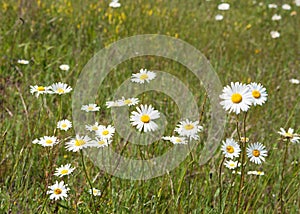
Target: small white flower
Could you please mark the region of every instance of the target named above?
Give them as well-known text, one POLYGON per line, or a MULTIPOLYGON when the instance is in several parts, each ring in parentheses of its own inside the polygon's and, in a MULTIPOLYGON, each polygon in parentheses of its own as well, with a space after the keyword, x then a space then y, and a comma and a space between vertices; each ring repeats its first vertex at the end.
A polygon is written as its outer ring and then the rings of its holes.
POLYGON ((239 157, 240 151, 241 151, 240 147, 237 142, 232 139, 228 139, 230 138, 226 139, 226 141, 223 141, 223 143, 221 149, 226 158, 230 158, 233 159, 235 157, 239 157))
POLYGON ((282 7, 283 10, 291 10, 291 6, 288 4, 283 4, 282 7))
POLYGON ((222 3, 218 5, 218 10, 223 10, 221 11, 228 10, 230 9, 230 5, 227 3, 222 3))
POLYGON ((272 21, 276 21, 281 20, 282 16, 281 18, 281 15, 275 14, 272 16, 272 21))
POLYGON ((187 141, 185 137, 168 136, 167 136, 162 137, 163 140, 169 141, 175 145, 180 144, 187 144, 187 141))
POLYGON ((260 171, 248 171, 247 174, 250 175, 254 175, 263 176, 264 174, 264 172, 260 171))
POLYGON ((289 82, 293 84, 300 84, 300 80, 296 79, 290 79, 289 82))
POLYGON ((253 99, 251 92, 248 86, 244 84, 237 82, 235 83, 231 82, 231 86, 227 86, 223 88, 223 92, 220 96, 220 98, 224 100, 220 102, 220 103, 227 112, 229 109, 229 113, 233 112, 237 114, 238 114, 242 111, 247 112, 251 105, 252 105, 253 99))
POLYGON ((65 165, 61 165, 60 167, 56 168, 56 170, 54 174, 55 175, 60 177, 64 177, 63 176, 71 174, 75 169, 76 168, 71 168, 71 164, 67 164, 65 165))
POLYGON ((143 132, 154 131, 158 128, 158 126, 153 120, 157 119, 160 117, 160 113, 156 110, 150 105, 149 106, 145 105, 141 105, 140 107, 136 107, 136 111, 131 112, 130 121, 133 126, 137 126, 135 127, 141 132, 143 128, 143 132))
POLYGON ((102 138, 104 139, 98 138, 97 137, 93 140, 92 141, 92 147, 94 147, 99 148, 108 146, 112 141, 113 140, 102 138))
POLYGON ((240 164, 240 163, 237 162, 239 161, 227 160, 226 161, 224 165, 228 168, 231 169, 235 169, 236 168, 241 165, 240 164))
POLYGON ((48 94, 52 93, 51 88, 52 87, 42 86, 34 85, 36 86, 30 86, 30 93, 33 94, 35 93, 36 98, 37 97, 41 94, 48 94))
POLYGON ((51 137, 49 136, 45 136, 41 138, 40 137, 39 144, 42 145, 44 147, 51 147, 59 143, 58 139, 56 137, 52 136, 51 137))
POLYGON ((215 16, 215 20, 218 21, 224 20, 222 19, 224 18, 223 15, 219 14, 218 14, 215 16))
POLYGON ((61 181, 59 184, 58 181, 56 181, 54 185, 50 186, 47 187, 51 190, 49 190, 48 189, 47 194, 50 194, 50 198, 51 200, 53 199, 55 200, 67 198, 68 196, 67 194, 70 189, 66 186, 69 186, 66 184, 65 186, 64 181, 61 181))
POLYGON ((54 83, 51 85, 51 89, 53 92, 53 93, 61 95, 61 94, 65 94, 70 92, 71 90, 72 92, 72 88, 66 84, 65 83, 57 82, 59 83, 54 83))
POLYGON ((70 68, 70 66, 66 64, 63 64, 58 67, 63 71, 68 71, 70 68))
POLYGON ((99 137, 101 138, 99 139, 106 139, 108 140, 112 138, 115 132, 115 128, 113 126, 109 125, 107 127, 102 125, 98 127, 100 128, 96 131, 96 135, 99 137))
POLYGON ((137 98, 131 98, 125 99, 123 96, 122 99, 121 99, 117 101, 119 104, 119 106, 123 106, 126 105, 131 106, 135 105, 139 103, 139 99, 137 98))
POLYGON ((120 7, 122 5, 117 1, 119 0, 112 0, 112 2, 110 2, 109 7, 116 8, 120 7))
POLYGON ((268 93, 267 95, 266 88, 264 87, 259 83, 250 83, 248 86, 252 94, 253 100, 253 104, 254 106, 259 105, 261 105, 265 103, 267 99, 268 93))
POLYGON ((94 195, 95 196, 100 196, 101 195, 101 191, 95 188, 91 189, 93 190, 89 189, 89 193, 94 195))
POLYGON ((35 139, 31 142, 34 144, 40 144, 40 140, 39 139, 35 139))
POLYGON ((273 9, 271 8, 276 9, 278 6, 276 4, 268 4, 268 8, 273 9))
POLYGON ((299 7, 300 5, 300 0, 295 0, 295 5, 299 7))
POLYGON ((289 127, 288 131, 286 131, 282 128, 280 128, 280 131, 278 133, 284 137, 284 138, 289 139, 291 139, 289 140, 293 143, 299 143, 300 138, 298 134, 294 133, 294 129, 290 128, 289 127))
POLYGON ((82 105, 81 110, 88 112, 92 112, 99 111, 100 107, 97 106, 97 104, 89 104, 87 105, 82 105))
POLYGON ((176 132, 181 136, 189 137, 189 138, 197 140, 198 138, 199 140, 198 132, 202 131, 203 129, 203 128, 199 123, 198 121, 189 121, 187 118, 185 121, 181 121, 177 126, 177 128, 175 128, 175 132, 176 132))
POLYGON ((271 31, 270 34, 273 39, 279 38, 280 37, 280 33, 277 31, 271 31))
POLYGON ((66 119, 60 121, 58 121, 57 126, 57 129, 58 127, 61 131, 62 130, 66 131, 72 127, 72 122, 66 119))
POLYGON ((29 64, 29 61, 28 60, 20 59, 17 61, 17 63, 25 65, 29 64))
POLYGON ((101 125, 97 124, 99 123, 97 122, 93 125, 87 125, 85 126, 87 130, 91 132, 94 131, 95 131, 96 133, 97 129, 98 131, 101 125))
POLYGON ((146 82, 145 81, 148 83, 156 77, 156 73, 155 73, 151 71, 147 71, 146 69, 141 69, 139 73, 133 74, 132 73, 131 81, 134 82, 142 84, 146 82))
POLYGON ((265 158, 267 155, 267 151, 263 145, 261 143, 257 142, 258 143, 249 144, 246 150, 247 150, 247 155, 249 159, 250 157, 250 161, 255 163, 256 164, 261 164, 264 160, 265 162, 265 158))
POLYGON ((72 141, 67 142, 66 145, 66 149, 69 151, 76 152, 84 148, 86 148, 90 146, 90 140, 91 140, 88 136, 84 136, 76 135, 76 137, 72 139, 70 140, 72 141))

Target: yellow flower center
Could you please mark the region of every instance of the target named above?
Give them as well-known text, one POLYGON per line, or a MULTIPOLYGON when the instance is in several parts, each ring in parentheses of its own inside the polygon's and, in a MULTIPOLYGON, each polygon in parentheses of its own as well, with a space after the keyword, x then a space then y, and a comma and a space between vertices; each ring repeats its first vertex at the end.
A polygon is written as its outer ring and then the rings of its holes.
POLYGON ((47 139, 46 142, 46 144, 52 144, 53 142, 51 139, 47 139))
POLYGON ((67 124, 62 124, 61 126, 62 128, 66 128, 67 126, 67 124))
POLYGON ((85 144, 86 142, 84 140, 80 139, 81 140, 75 140, 75 146, 81 146, 85 144))
POLYGON ((192 130, 194 127, 194 125, 192 124, 188 124, 183 127, 187 130, 192 130))
POLYGON ((109 131, 107 130, 105 130, 101 133, 104 135, 108 135, 109 133, 109 131))
POLYGON ((54 190, 54 194, 58 195, 62 193, 62 190, 58 188, 54 190))
POLYGON ((93 131, 97 131, 98 129, 98 127, 97 126, 93 126, 92 129, 93 131))
POLYGON ((91 111, 91 110, 95 109, 91 106, 87 106, 89 107, 87 109, 91 111))
POLYGON ((261 95, 259 91, 257 90, 253 90, 252 93, 253 97, 257 99, 260 98, 261 95))
POLYGON ((45 87, 41 86, 38 86, 37 89, 39 91, 45 91, 45 87))
POLYGON ((258 150, 253 150, 252 152, 253 156, 258 157, 260 156, 260 151, 258 150))
POLYGON ((230 153, 234 153, 234 147, 232 146, 227 146, 226 149, 227 152, 230 153))
POLYGON ((64 169, 62 170, 61 171, 62 176, 63 175, 68 173, 68 169, 64 169))
POLYGON ((230 163, 229 166, 234 167, 235 167, 235 163, 230 163))
POLYGON ((128 99, 123 102, 127 105, 132 103, 133 102, 129 99, 128 99))
POLYGON ((293 138, 295 136, 291 133, 287 133, 289 132, 285 133, 285 137, 288 138, 293 138))
POLYGON ((101 140, 103 141, 98 141, 98 144, 101 145, 105 144, 105 141, 101 140))
POLYGON ((148 79, 148 75, 146 74, 141 74, 140 78, 141 80, 145 80, 148 79))
POLYGON ((150 122, 150 118, 149 115, 145 115, 147 114, 143 115, 142 114, 141 118, 140 118, 143 123, 149 123, 150 122))
POLYGON ((64 89, 60 88, 58 88, 57 91, 59 93, 64 93, 64 89))
POLYGON ((175 140, 178 144, 179 143, 183 141, 179 138, 175 138, 177 139, 175 140))
POLYGON ((231 98, 232 102, 235 103, 240 103, 242 100, 242 96, 238 93, 234 93, 231 98))
POLYGON ((261 171, 257 171, 257 174, 260 175, 264 172, 261 171))

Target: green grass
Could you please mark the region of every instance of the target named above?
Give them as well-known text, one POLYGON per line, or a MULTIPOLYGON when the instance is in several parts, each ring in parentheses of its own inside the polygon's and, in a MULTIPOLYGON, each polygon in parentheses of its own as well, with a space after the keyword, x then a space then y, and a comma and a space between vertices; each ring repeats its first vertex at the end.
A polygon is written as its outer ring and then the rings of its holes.
MULTIPOLYGON (((70 94, 60 96, 50 95, 37 98, 29 93, 30 85, 48 85, 60 81, 67 83, 75 88, 77 79, 84 66, 93 55, 111 43, 130 36, 142 34, 159 34, 177 37, 187 42, 198 49, 207 57, 219 76, 223 86, 233 81, 248 82, 260 82, 266 87, 269 95, 267 103, 261 107, 251 108, 247 121, 247 133, 252 142, 261 141, 268 149, 269 155, 261 167, 247 162, 247 170, 262 170, 266 174, 260 177, 246 176, 240 213, 276 213, 279 209, 280 175, 282 167, 285 167, 285 213, 299 213, 300 201, 299 185, 300 181, 299 166, 290 164, 295 160, 300 161, 299 152, 299 145, 290 145, 286 165, 282 166, 284 144, 277 133, 280 127, 292 127, 299 133, 300 107, 299 100, 300 86, 289 83, 290 78, 300 78, 300 36, 298 28, 300 24, 300 8, 288 1, 292 6, 292 11, 267 8, 267 0, 262 7, 249 1, 230 1, 231 7, 229 11, 222 12, 217 10, 218 1, 164 1, 160 0, 138 1, 121 0, 121 8, 113 9, 108 7, 108 1, 70 1, 66 0, 54 1, 17 1, 9 0, 1 3, 0 50, 0 93, 1 115, 0 184, 0 213, 42 213, 42 206, 45 213, 88 213, 93 211, 92 201, 88 192, 89 187, 83 171, 79 153, 66 152, 63 141, 51 150, 31 143, 35 138, 54 134, 62 141, 74 136, 74 131, 62 132, 55 129, 59 113, 62 117, 72 120, 72 102, 70 94), (46 194, 47 186, 52 184, 57 180, 63 180, 68 183, 71 190, 66 201, 52 202, 46 194), (65 163, 70 163, 77 168, 69 178, 59 179, 53 175, 55 168, 65 163), (270 37, 270 30, 279 30, 282 36, 276 40, 270 37), (58 70, 59 64, 69 64, 71 69, 66 72, 58 70), (282 15, 282 20, 274 23, 270 18, 276 13, 282 15), (30 59, 30 65, 21 65, 17 63, 18 59, 30 59), (214 16, 219 13, 225 16, 221 22, 215 21, 214 16), (289 15, 293 10, 298 13, 294 16, 289 15)), ((179 166, 168 174, 150 180, 140 181, 127 180, 112 176, 97 168, 86 158, 87 169, 94 186, 102 191, 102 197, 95 197, 98 213, 219 213, 219 200, 218 169, 223 156, 219 149, 206 165, 200 166, 197 161, 208 130, 204 130, 200 144, 179 166)), ((197 83, 185 67, 173 61, 157 57, 139 57, 124 62, 111 71, 100 91, 96 101, 102 108, 96 115, 100 123, 111 123, 110 111, 105 108, 105 101, 112 99, 114 92, 121 83, 141 68, 166 71, 176 76, 189 86, 200 108, 205 96, 205 90, 197 87, 197 83)), ((150 102, 171 120, 165 134, 170 135, 176 123, 180 118, 180 113, 171 99, 163 94, 148 92, 138 97, 146 103, 150 102)), ((227 169, 223 169, 223 203, 226 199, 225 213, 235 213, 239 179, 227 169), (230 191, 230 186, 235 179, 235 185, 230 191)), ((145 147, 127 144, 123 156, 141 158, 141 150, 146 149, 148 157, 161 154, 171 148, 170 144, 161 141, 152 146, 145 147)), ((235 128, 235 117, 229 115, 223 139, 231 136, 237 139, 235 128)), ((122 148, 123 139, 117 135, 111 147, 119 152, 122 148)), ((204 126, 210 122, 209 102, 206 102, 203 122, 204 126)))

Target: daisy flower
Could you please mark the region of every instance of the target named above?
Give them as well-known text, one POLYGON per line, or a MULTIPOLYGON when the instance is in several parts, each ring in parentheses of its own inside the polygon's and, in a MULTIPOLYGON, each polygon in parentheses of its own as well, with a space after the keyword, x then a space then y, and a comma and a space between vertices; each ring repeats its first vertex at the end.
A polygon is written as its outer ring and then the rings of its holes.
POLYGON ((253 104, 254 106, 259 105, 261 105, 265 103, 267 99, 268 93, 267 95, 266 88, 265 88, 259 83, 250 83, 248 86, 252 94, 253 100, 253 104))
POLYGON ((120 7, 122 5, 117 1, 119 0, 112 0, 112 2, 110 2, 109 7, 116 8, 120 7))
POLYGON ((28 60, 20 59, 16 61, 18 62, 16 63, 25 65, 29 64, 29 61, 28 60))
POLYGON ((131 112, 130 120, 132 125, 135 126, 141 132, 143 128, 143 132, 154 131, 158 128, 158 126, 153 120, 160 118, 160 113, 156 110, 150 105, 149 106, 145 105, 141 105, 140 107, 136 107, 136 111, 131 112))
POLYGON ((181 121, 177 126, 177 128, 175 128, 175 132, 176 132, 181 136, 185 136, 196 140, 199 139, 198 132, 202 131, 203 129, 203 127, 199 125, 198 126, 199 122, 197 121, 193 122, 186 119, 185 121, 181 121))
POLYGON ((289 82, 293 84, 300 84, 300 80, 296 79, 290 79, 289 82))
POLYGON ((218 14, 215 16, 215 20, 218 21, 224 20, 222 19, 224 18, 223 15, 219 14, 218 14))
POLYGON ((82 105, 81 110, 88 112, 92 112, 99 111, 100 107, 97 106, 97 104, 89 104, 87 105, 82 105))
POLYGON ((261 143, 257 142, 258 143, 249 144, 246 150, 248 158, 250 158, 250 161, 255 163, 256 164, 261 164, 264 160, 265 162, 265 158, 267 155, 267 150, 265 148, 261 143))
POLYGON ((100 127, 102 125, 97 124, 99 123, 97 122, 93 125, 87 125, 85 126, 88 131, 92 132, 93 131, 97 131, 100 127))
POLYGON ((279 38, 280 37, 280 33, 277 31, 271 31, 270 34, 273 39, 279 38))
POLYGON ((291 6, 288 4, 283 4, 282 7, 283 10, 291 10, 291 6))
POLYGON ((120 106, 118 101, 107 101, 106 104, 107 108, 115 107, 119 107, 120 106))
POLYGON ((103 125, 99 126, 99 128, 96 132, 96 135, 102 139, 108 139, 108 140, 112 138, 115 132, 115 128, 113 126, 109 125, 107 127, 105 126, 101 126, 103 125))
POLYGON ((226 139, 226 141, 223 141, 223 143, 221 149, 226 158, 230 158, 233 159, 235 157, 239 157, 239 155, 241 151, 240 147, 237 142, 232 139, 226 139))
POLYGON ((92 196, 100 196, 101 195, 101 191, 95 188, 91 189, 89 189, 89 193, 92 194, 94 195, 92 196))
POLYGON ((278 6, 275 4, 268 4, 268 8, 272 9, 276 9, 278 6))
POLYGON ((218 10, 223 10, 221 11, 228 10, 230 9, 230 5, 227 3, 222 3, 218 5, 218 10))
POLYGON ((226 162, 224 164, 227 168, 232 169, 234 169, 238 167, 239 165, 240 167, 240 163, 237 162, 239 161, 226 160, 226 162))
POLYGON ((264 175, 264 172, 260 171, 248 171, 247 174, 250 175, 259 175, 260 176, 264 175))
POLYGON ((163 140, 169 141, 175 145, 178 144, 187 144, 187 141, 185 137, 168 136, 167 136, 162 137, 163 140))
POLYGON ((220 95, 220 98, 224 100, 220 102, 220 103, 227 112, 229 109, 229 113, 233 112, 237 114, 238 114, 242 111, 247 112, 250 107, 252 104, 253 99, 252 96, 251 92, 248 87, 244 84, 236 82, 236 83, 231 82, 231 86, 227 85, 223 90, 223 94, 220 95))
POLYGON ((40 139, 39 144, 43 146, 44 147, 51 147, 59 143, 58 139, 56 137, 52 136, 51 137, 49 136, 45 136, 41 138, 40 139))
POLYGON ((60 121, 58 121, 57 126, 58 129, 66 131, 72 127, 72 122, 66 119, 60 121))
POLYGON ((97 138, 96 136, 95 140, 92 140, 92 147, 94 147, 99 148, 108 146, 108 145, 113 141, 109 139, 105 139, 97 138))
POLYGON ((145 81, 149 83, 152 80, 156 77, 156 73, 152 72, 153 71, 148 71, 145 69, 141 69, 139 73, 133 74, 132 73, 131 81, 134 82, 142 84, 146 82, 145 81))
POLYGON ((293 143, 299 143, 300 138, 298 134, 294 133, 294 129, 290 128, 289 128, 287 132, 282 128, 280 128, 280 131, 278 133, 284 137, 284 138, 289 139, 291 139, 289 140, 293 143))
POLYGON ((295 4, 296 6, 300 6, 300 0, 295 0, 295 4))
POLYGON ((57 82, 59 83, 54 83, 51 85, 51 89, 53 92, 53 93, 61 95, 61 94, 65 94, 70 92, 71 90, 72 92, 72 88, 66 84, 65 83, 57 82))
POLYGON ((282 16, 281 18, 281 15, 275 14, 272 16, 272 21, 277 21, 281 20, 282 16))
POLYGON ((122 99, 118 100, 117 102, 118 102, 120 106, 122 106, 126 105, 131 106, 135 105, 139 103, 139 99, 137 98, 131 98, 125 99, 123 96, 122 99))
POLYGON ((35 139, 31 142, 34 144, 40 144, 40 140, 39 139, 35 139))
POLYGON ((71 168, 71 164, 67 164, 65 165, 61 165, 60 167, 56 168, 56 170, 54 174, 55 175, 60 177, 64 177, 63 176, 71 174, 75 169, 76 168, 71 168))
POLYGON ((63 64, 59 66, 60 70, 64 71, 68 71, 70 68, 70 66, 66 64, 63 64))
POLYGON ((54 185, 48 187, 50 190, 47 191, 47 194, 50 194, 50 198, 51 200, 53 199, 55 200, 67 198, 68 196, 67 194, 70 189, 66 186, 69 186, 66 184, 65 186, 64 181, 61 181, 59 184, 58 181, 56 181, 54 185))
POLYGON ((37 97, 41 94, 44 94, 53 93, 49 90, 51 89, 50 87, 42 86, 34 85, 36 86, 30 86, 30 93, 33 94, 35 93, 36 98, 37 97))
POLYGON ((76 152, 84 148, 86 148, 90 146, 90 141, 91 139, 87 136, 82 136, 76 135, 76 137, 72 139, 70 140, 72 141, 67 142, 66 145, 66 149, 69 151, 76 152))

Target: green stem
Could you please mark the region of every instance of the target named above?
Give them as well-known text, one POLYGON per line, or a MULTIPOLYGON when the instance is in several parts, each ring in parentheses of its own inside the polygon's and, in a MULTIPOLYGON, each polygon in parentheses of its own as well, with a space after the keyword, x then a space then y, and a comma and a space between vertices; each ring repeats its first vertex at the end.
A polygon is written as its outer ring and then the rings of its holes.
POLYGON ((285 146, 285 150, 284 155, 282 168, 281 175, 280 191, 280 199, 281 213, 284 213, 284 207, 283 192, 283 187, 284 175, 284 171, 286 164, 286 162, 288 150, 289 141, 291 140, 288 140, 285 146))
POLYGON ((84 160, 83 152, 84 151, 80 150, 81 158, 82 162, 83 170, 85 174, 85 176, 89 184, 91 191, 91 197, 93 202, 94 214, 96 211, 96 207, 94 197, 93 191, 93 187, 88 175, 87 172, 84 160))
POLYGON ((223 164, 225 160, 225 157, 223 157, 223 158, 220 165, 219 170, 219 187, 220 191, 219 196, 220 197, 219 200, 219 213, 222 213, 222 170, 223 164))
MULTIPOLYGON (((239 188, 238 198, 237 205, 237 209, 236 211, 238 214, 241 201, 242 194, 244 183, 245 167, 244 165, 246 157, 246 121, 247 113, 246 111, 243 122, 244 139, 242 140, 240 136, 239 131, 238 132, 239 138, 239 142, 243 143, 242 144, 241 161, 241 176, 239 188)), ((238 124, 237 125, 237 130, 238 128, 238 124)), ((238 121, 236 122, 238 123, 238 121)))

